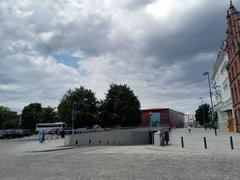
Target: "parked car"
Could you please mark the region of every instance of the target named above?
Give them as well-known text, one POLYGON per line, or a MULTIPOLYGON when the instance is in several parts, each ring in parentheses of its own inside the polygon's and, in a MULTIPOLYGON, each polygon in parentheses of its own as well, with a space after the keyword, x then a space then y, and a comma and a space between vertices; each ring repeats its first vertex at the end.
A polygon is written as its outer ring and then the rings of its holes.
POLYGON ((0 139, 2 139, 6 138, 7 132, 4 130, 0 130, 0 139))
POLYGON ((15 130, 9 129, 11 130, 6 130, 6 138, 16 138, 17 136, 17 134, 15 130))
POLYGON ((23 136, 30 136, 34 134, 34 131, 30 129, 23 129, 23 136))
POLYGON ((16 138, 17 137, 21 138, 25 136, 24 134, 24 130, 22 129, 17 129, 15 130, 16 134, 16 138))

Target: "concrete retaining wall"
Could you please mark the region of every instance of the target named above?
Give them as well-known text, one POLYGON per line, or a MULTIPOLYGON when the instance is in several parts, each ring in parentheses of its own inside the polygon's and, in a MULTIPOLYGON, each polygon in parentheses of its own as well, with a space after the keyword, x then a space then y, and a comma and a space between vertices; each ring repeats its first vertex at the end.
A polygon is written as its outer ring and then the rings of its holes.
POLYGON ((154 145, 160 146, 160 132, 159 131, 155 133, 154 134, 154 145))
POLYGON ((133 145, 150 144, 149 131, 141 131, 132 129, 129 129, 125 130, 117 130, 100 132, 92 133, 87 133, 70 135, 66 135, 64 144, 67 145, 133 145))

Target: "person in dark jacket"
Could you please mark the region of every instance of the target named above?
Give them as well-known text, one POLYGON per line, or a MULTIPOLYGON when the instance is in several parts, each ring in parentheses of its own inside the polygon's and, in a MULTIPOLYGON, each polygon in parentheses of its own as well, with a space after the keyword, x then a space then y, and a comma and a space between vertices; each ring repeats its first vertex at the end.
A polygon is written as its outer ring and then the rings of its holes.
POLYGON ((64 129, 60 129, 60 135, 62 139, 63 137, 64 139, 65 135, 64 129))
POLYGON ((164 135, 166 143, 166 145, 168 145, 169 139, 169 133, 170 132, 166 131, 165 130, 164 135))

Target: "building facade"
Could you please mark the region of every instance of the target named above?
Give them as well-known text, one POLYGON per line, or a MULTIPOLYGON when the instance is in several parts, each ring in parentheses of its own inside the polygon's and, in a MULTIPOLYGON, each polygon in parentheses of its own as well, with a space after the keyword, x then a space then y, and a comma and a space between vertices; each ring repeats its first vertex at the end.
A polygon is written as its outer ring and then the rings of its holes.
POLYGON ((228 58, 226 46, 226 42, 225 40, 222 44, 215 63, 212 78, 212 87, 215 98, 215 109, 218 115, 218 123, 220 130, 232 132, 234 131, 234 126, 232 112, 232 102, 229 84, 228 74, 226 69, 228 62, 228 58))
POLYGON ((180 128, 184 127, 184 113, 176 111, 172 109, 166 108, 161 108, 157 109, 150 109, 142 110, 141 119, 142 117, 142 126, 150 126, 157 127, 155 126, 165 127, 163 126, 172 127, 180 128))
POLYGON ((184 127, 189 127, 187 126, 196 127, 198 125, 195 118, 195 115, 191 114, 184 114, 184 127))
POLYGON ((239 48, 240 42, 240 14, 233 5, 231 0, 230 2, 230 6, 228 11, 227 12, 227 18, 226 16, 228 26, 226 31, 227 37, 227 46, 228 62, 227 69, 229 78, 231 97, 232 97, 234 121, 235 130, 240 133, 240 46, 239 48))

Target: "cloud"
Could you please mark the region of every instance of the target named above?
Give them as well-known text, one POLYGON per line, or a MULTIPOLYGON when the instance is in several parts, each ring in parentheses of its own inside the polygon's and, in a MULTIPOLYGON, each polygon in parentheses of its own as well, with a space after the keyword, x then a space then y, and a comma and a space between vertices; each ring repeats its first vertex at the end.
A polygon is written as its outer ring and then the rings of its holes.
POLYGON ((53 32, 43 32, 38 34, 41 41, 47 43, 45 42, 50 42, 56 34, 53 32))
POLYGON ((169 107, 186 112, 194 112, 199 102, 198 97, 201 96, 208 100, 208 92, 206 78, 202 76, 202 72, 210 71, 216 58, 219 46, 225 38, 226 21, 225 17, 228 6, 227 2, 213 1, 184 0, 180 3, 173 0, 129 0, 117 1, 107 0, 103 1, 93 0, 60 0, 56 2, 35 0, 35 1, 26 0, 20 1, 0 1, 0 39, 1 43, 0 50, 0 103, 20 112, 24 105, 35 101, 48 105, 57 106, 59 100, 68 89, 78 87, 82 85, 93 90, 99 98, 104 98, 110 83, 128 84, 140 99, 142 108, 159 107, 169 107))

